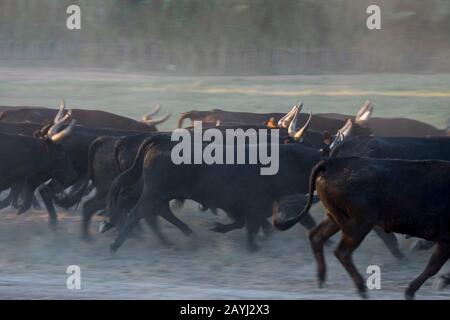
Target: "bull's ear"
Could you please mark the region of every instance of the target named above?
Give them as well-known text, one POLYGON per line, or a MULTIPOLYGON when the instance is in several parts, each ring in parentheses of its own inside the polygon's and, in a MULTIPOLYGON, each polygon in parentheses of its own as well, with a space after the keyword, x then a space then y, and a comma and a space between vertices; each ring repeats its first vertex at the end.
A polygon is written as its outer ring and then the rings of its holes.
POLYGON ((35 137, 40 138, 46 136, 49 129, 52 125, 51 123, 49 124, 47 124, 39 130, 35 131, 34 134, 35 137))

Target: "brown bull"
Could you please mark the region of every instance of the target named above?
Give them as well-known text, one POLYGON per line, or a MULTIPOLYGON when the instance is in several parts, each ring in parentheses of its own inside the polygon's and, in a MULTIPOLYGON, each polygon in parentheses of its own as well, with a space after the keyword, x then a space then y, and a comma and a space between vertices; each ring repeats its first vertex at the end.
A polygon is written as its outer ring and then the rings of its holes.
POLYGON ((350 157, 352 158, 334 158, 319 162, 311 172, 308 203, 301 213, 295 217, 281 221, 274 214, 274 226, 281 230, 285 230, 296 224, 310 209, 315 188, 327 212, 326 218, 315 228, 311 231, 309 236, 316 261, 319 286, 325 281, 326 269, 323 248, 324 242, 341 229, 342 237, 335 251, 336 256, 352 278, 360 295, 365 298, 366 292, 365 282, 353 263, 352 254, 375 225, 389 232, 395 232, 429 240, 437 243, 437 247, 424 271, 410 283, 405 293, 406 299, 413 299, 416 292, 427 279, 436 274, 450 257, 450 162, 433 160, 421 161, 392 160, 350 157))

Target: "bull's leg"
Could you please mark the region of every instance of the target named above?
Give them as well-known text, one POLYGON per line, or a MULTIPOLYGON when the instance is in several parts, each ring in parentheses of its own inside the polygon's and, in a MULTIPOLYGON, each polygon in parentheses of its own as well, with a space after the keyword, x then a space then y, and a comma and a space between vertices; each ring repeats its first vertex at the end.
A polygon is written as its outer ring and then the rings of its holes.
POLYGON ((168 247, 172 246, 171 240, 170 242, 161 231, 160 226, 159 228, 158 218, 157 216, 153 214, 150 214, 145 216, 145 219, 147 223, 156 235, 164 245, 168 247))
POLYGON ((33 196, 32 203, 33 208, 36 210, 41 210, 41 206, 38 200, 35 196, 33 196))
POLYGON ((324 220, 320 222, 318 226, 311 230, 309 234, 309 238, 310 242, 316 262, 317 266, 317 275, 319 287, 322 287, 325 281, 326 277, 326 265, 323 250, 324 245, 327 240, 332 236, 340 230, 338 226, 333 219, 327 216, 324 220))
POLYGON ((159 208, 159 212, 158 210, 159 215, 174 225, 184 233, 185 235, 190 236, 193 232, 186 224, 176 217, 170 209, 169 206, 169 202, 160 205, 159 208))
POLYGON ((256 252, 259 248, 257 244, 256 245, 255 237, 257 234, 260 227, 260 217, 256 214, 249 210, 248 209, 246 217, 247 237, 247 248, 248 248, 250 252, 256 252))
POLYGON ((8 194, 6 198, 0 201, 0 210, 4 208, 5 208, 10 205, 13 199, 14 195, 13 191, 13 187, 12 187, 8 194))
POLYGON ((263 232, 265 236, 269 236, 273 234, 273 227, 272 225, 266 218, 262 218, 261 221, 261 225, 263 232))
POLYGON ((121 228, 117 236, 113 241, 110 246, 110 250, 113 252, 117 251, 118 249, 124 242, 129 236, 135 224, 139 222, 140 218, 138 215, 134 214, 130 214, 127 218, 124 224, 121 228))
POLYGON ((441 268, 450 257, 450 243, 442 243, 438 242, 437 247, 435 251, 431 256, 429 261, 424 271, 414 280, 410 283, 405 293, 405 299, 413 299, 416 292, 422 285, 427 279, 435 275, 441 268))
POLYGON ((372 230, 382 239, 382 240, 388 248, 392 254, 392 255, 398 259, 402 259, 405 258, 404 254, 400 251, 399 244, 397 239, 393 233, 387 233, 381 228, 377 226, 372 230))
POLYGON ((83 204, 82 215, 82 238, 86 240, 90 240, 89 228, 90 222, 92 217, 97 211, 102 209, 106 206, 106 202, 105 198, 100 195, 96 194, 95 196, 87 201, 83 204))
POLYGON ((25 187, 25 183, 15 183, 12 187, 10 192, 12 197, 12 199, 11 206, 16 209, 17 209, 20 207, 19 202, 19 198, 21 194, 21 192, 25 187))
POLYGON ((39 185, 39 182, 34 181, 32 180, 28 180, 25 184, 22 193, 24 198, 23 201, 18 210, 19 215, 23 213, 29 209, 31 207, 34 195, 34 192, 39 185))
POLYGON ((39 189, 39 192, 41 196, 46 208, 49 215, 49 222, 51 227, 56 227, 57 223, 57 217, 56 210, 53 203, 54 192, 53 191, 50 187, 45 184, 39 189))
POLYGON ((361 275, 356 268, 352 260, 352 254, 354 250, 358 247, 364 238, 370 231, 373 227, 370 225, 356 225, 343 231, 341 240, 336 249, 334 253, 337 258, 341 263, 352 278, 358 291, 359 295, 363 298, 367 298, 365 282, 361 275))
POLYGON ((245 226, 245 222, 241 220, 227 224, 217 223, 216 223, 214 227, 209 230, 219 233, 226 233, 231 231, 234 230, 243 228, 245 226))

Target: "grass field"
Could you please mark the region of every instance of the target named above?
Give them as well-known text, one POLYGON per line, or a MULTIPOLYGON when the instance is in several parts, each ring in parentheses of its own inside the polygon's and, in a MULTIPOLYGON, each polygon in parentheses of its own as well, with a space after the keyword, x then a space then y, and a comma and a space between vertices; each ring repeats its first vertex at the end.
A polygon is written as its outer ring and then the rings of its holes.
POLYGON ((335 112, 353 114, 366 99, 370 99, 376 106, 374 116, 387 117, 399 116, 412 118, 427 122, 441 128, 450 116, 450 74, 416 75, 390 74, 297 76, 208 77, 184 77, 137 73, 109 72, 102 70, 81 70, 0 68, 0 105, 25 105, 57 107, 61 99, 65 97, 68 107, 103 109, 131 117, 138 118, 158 103, 163 104, 166 110, 172 112, 173 116, 162 128, 169 129, 175 126, 177 115, 181 112, 194 109, 205 110, 215 108, 221 108, 226 110, 259 112, 272 111, 288 111, 290 106, 301 100, 305 103, 305 111, 310 110, 314 113, 327 112, 335 112))

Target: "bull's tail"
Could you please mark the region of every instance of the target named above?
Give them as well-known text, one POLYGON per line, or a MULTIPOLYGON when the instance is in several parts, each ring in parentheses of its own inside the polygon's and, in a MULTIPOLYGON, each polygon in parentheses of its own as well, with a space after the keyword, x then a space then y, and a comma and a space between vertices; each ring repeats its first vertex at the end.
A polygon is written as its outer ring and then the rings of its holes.
POLYGON ((123 141, 123 138, 119 138, 114 145, 113 150, 114 158, 117 170, 120 172, 122 171, 120 166, 119 153, 121 150, 122 145, 123 141))
POLYGON ((143 167, 143 161, 147 147, 152 145, 156 137, 149 137, 142 142, 135 157, 133 164, 130 167, 115 178, 111 186, 107 199, 107 210, 109 215, 111 219, 111 223, 115 223, 113 221, 117 214, 119 197, 122 189, 136 184, 141 176, 143 167))
POLYGON ((314 199, 315 184, 317 176, 323 171, 325 170, 326 160, 323 160, 316 164, 311 173, 309 183, 309 192, 307 201, 306 205, 302 211, 296 216, 282 221, 278 220, 277 212, 273 211, 273 225, 279 230, 286 230, 290 228, 300 221, 303 217, 310 209, 313 203, 314 199))
POLYGON ((182 113, 179 118, 177 122, 177 128, 182 128, 184 120, 187 119, 191 119, 192 121, 192 117, 191 112, 184 112, 186 113, 182 113))
POLYGON ((68 194, 64 195, 62 199, 55 199, 55 203, 60 206, 64 208, 69 208, 75 205, 78 205, 81 200, 85 194, 90 182, 95 183, 94 170, 93 166, 95 155, 99 148, 103 145, 105 141, 103 137, 99 137, 90 143, 88 154, 88 170, 86 175, 80 182, 79 186, 68 194))

